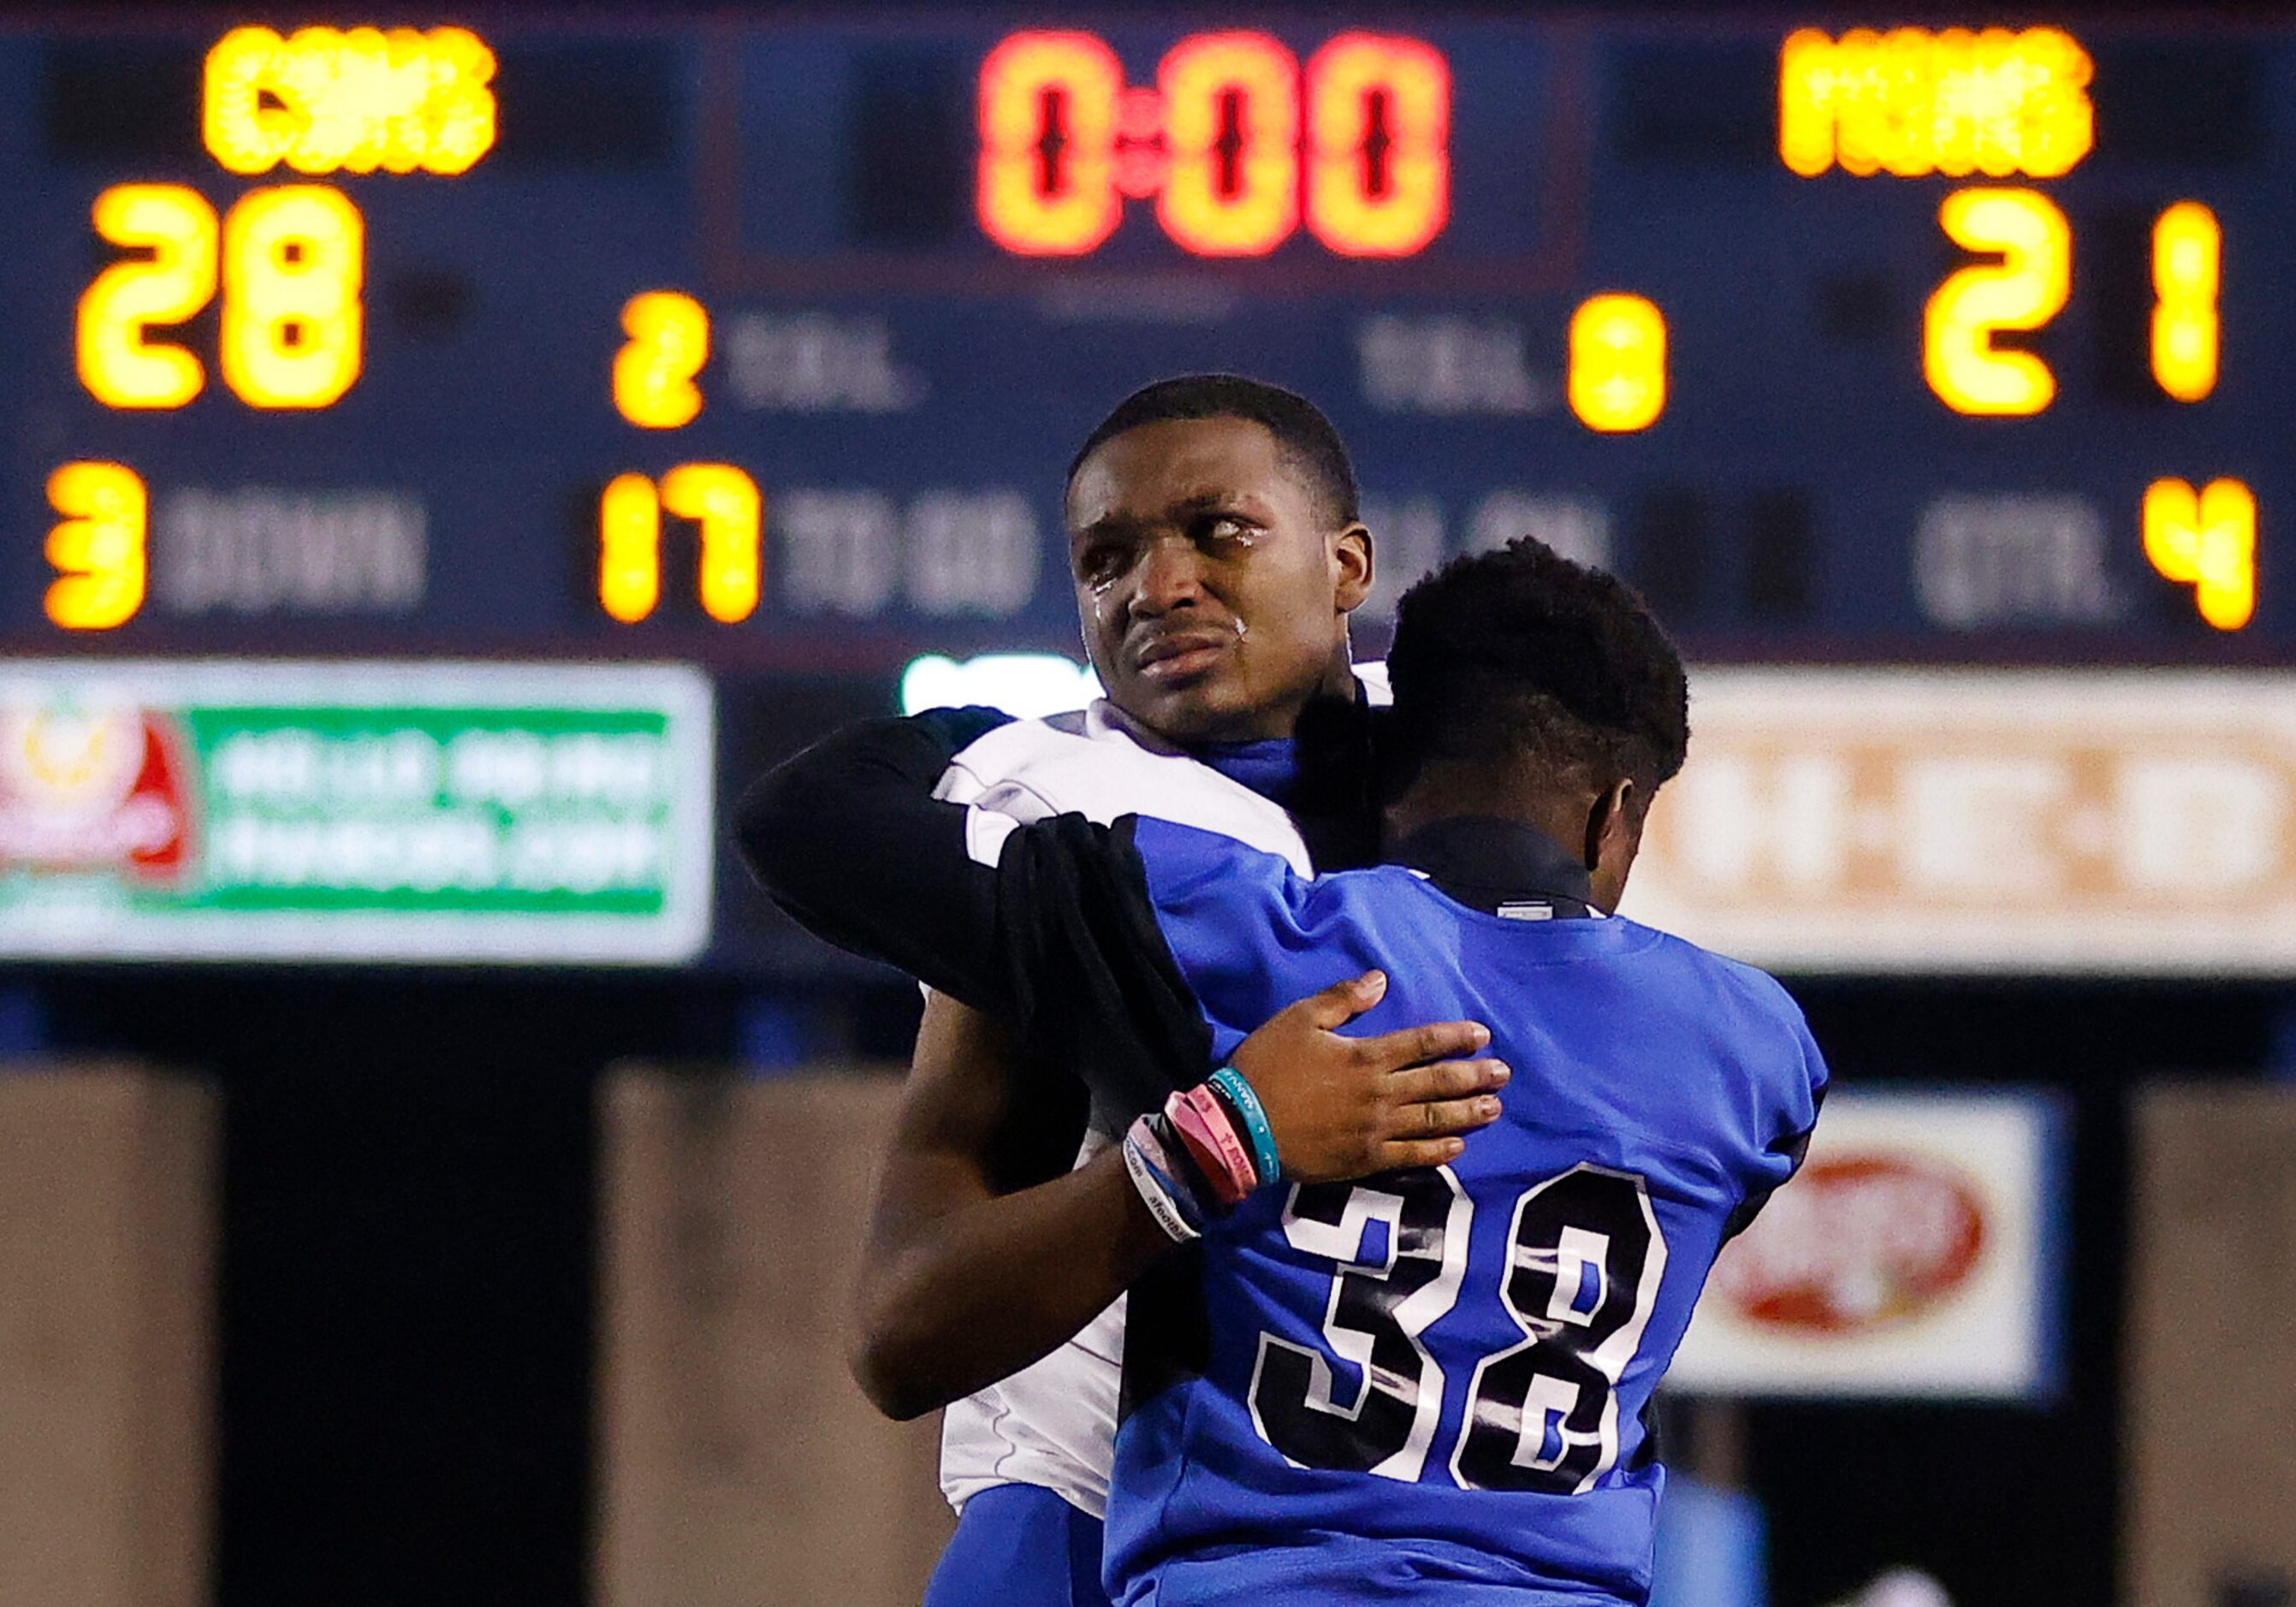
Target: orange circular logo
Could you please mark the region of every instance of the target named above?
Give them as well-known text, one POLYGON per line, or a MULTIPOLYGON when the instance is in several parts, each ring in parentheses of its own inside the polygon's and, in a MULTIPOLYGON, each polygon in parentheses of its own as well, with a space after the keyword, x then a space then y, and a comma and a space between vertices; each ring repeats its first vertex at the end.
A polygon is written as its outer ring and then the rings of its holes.
POLYGON ((1924 1158, 1878 1152, 1813 1161, 1770 1201, 1753 1226, 1718 1259, 1708 1292, 1751 1324, 1816 1335, 1863 1332, 1924 1315, 1970 1280, 1988 1239, 1982 1198, 1974 1182, 1955 1168, 1924 1158))

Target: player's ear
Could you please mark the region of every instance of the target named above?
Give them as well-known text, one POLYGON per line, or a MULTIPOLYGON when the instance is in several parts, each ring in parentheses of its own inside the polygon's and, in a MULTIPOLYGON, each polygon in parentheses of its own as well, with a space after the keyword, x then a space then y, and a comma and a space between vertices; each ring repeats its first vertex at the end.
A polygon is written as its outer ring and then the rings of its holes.
POLYGON ((1366 526, 1357 521, 1348 525, 1331 538, 1331 552, 1335 580, 1335 601, 1340 612, 1349 613, 1359 608, 1367 597, 1376 572, 1373 537, 1366 526))
POLYGON ((1589 872, 1593 903, 1606 910, 1615 909, 1638 847, 1643 799, 1632 778, 1620 778, 1595 797, 1588 813, 1582 859, 1589 872))

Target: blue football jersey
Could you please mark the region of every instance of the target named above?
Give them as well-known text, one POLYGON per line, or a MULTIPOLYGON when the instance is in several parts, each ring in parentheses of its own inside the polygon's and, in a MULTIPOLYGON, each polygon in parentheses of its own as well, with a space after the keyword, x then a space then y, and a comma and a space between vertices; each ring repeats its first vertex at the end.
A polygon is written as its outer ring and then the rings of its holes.
MULTIPOLYGON (((1484 1021, 1512 1074, 1502 1116, 1450 1165, 1344 1184, 1273 1186, 1208 1229, 1191 1295, 1202 1300, 1197 1355, 1136 1399, 1119 1431, 1107 1535, 1109 1584, 1127 1604, 1363 1600, 1645 1602, 1661 1472, 1644 1415, 1721 1243, 1794 1168, 1827 1077, 1794 1003, 1767 974, 1622 918, 1513 919, 1457 902, 1398 865, 1311 879, 1232 840, 1144 818, 1134 836, 1161 933, 1210 1029, 1216 1063, 1270 1015, 1305 995, 1375 966, 1391 979, 1384 1001, 1352 1029, 1371 1033, 1448 1018, 1484 1021)), ((1158 1343, 1136 1291, 1131 1347, 1158 1343)))

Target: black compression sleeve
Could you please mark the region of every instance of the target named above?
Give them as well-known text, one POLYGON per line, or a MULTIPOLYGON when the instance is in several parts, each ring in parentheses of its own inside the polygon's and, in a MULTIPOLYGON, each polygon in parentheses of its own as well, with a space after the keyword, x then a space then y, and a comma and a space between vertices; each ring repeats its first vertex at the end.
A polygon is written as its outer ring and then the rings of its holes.
POLYGON ((968 1004, 1012 1019, 1010 979, 996 957, 996 873, 971 860, 966 846, 966 809, 931 796, 951 758, 987 726, 938 717, 869 721, 848 727, 779 765, 750 790, 737 808, 736 832, 742 857, 776 904, 819 937, 853 952, 890 963, 968 1004))
POLYGON ((999 947, 1015 993, 1013 1020, 1034 1053, 1074 1070, 1094 1094, 1095 1119, 1108 1130, 1118 1131, 1135 1116, 1160 1108, 1175 1086, 1194 1085, 1209 1070, 1212 1040, 1203 1013, 1158 924, 1144 865, 1134 845, 1132 816, 1105 828, 1068 814, 1025 826, 1008 841, 998 869, 999 947))
POLYGON ((1158 1107, 1173 1086, 1199 1080, 1210 1055, 1210 1030, 1159 928, 1128 820, 1112 830, 1068 814, 1015 829, 993 869, 972 861, 966 846, 966 809, 931 797, 947 760, 972 739, 939 715, 853 726, 785 762, 754 787, 740 806, 737 828, 743 857, 776 903, 817 935, 859 954, 892 963, 953 997, 1007 1020, 1032 1052, 1073 1071, 1089 1086, 1103 1125, 1158 1107))

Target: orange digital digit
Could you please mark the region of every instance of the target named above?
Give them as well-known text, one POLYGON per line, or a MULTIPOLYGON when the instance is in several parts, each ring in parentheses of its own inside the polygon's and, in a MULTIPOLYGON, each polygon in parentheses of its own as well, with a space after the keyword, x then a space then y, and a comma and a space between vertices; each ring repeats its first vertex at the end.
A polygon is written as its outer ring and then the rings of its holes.
POLYGON ((1422 250, 1444 227, 1448 217, 1450 81, 1442 53, 1415 39, 1348 32, 1331 40, 1310 58, 1306 73, 1308 140, 1307 223, 1312 234, 1334 253, 1359 257, 1403 257, 1422 250))
POLYGON ((1995 348, 1995 331, 2028 332, 2043 327, 2063 307, 2070 293, 2072 240, 2064 213, 2045 196, 2031 190, 1983 188, 1956 191, 1943 199, 1939 222, 1948 238, 1968 251, 2001 254, 2002 261, 1964 267, 1948 276, 1929 299, 1924 316, 1923 357, 1924 374, 1936 395, 1958 413, 1982 415, 2027 415, 2044 411, 2054 398, 2055 380, 2046 360, 2032 352, 1995 348))
POLYGON ((755 481, 741 469, 720 463, 678 465, 663 477, 660 487, 661 506, 675 515, 693 521, 700 526, 699 596, 705 613, 721 623, 734 623, 751 615, 760 596, 762 499, 755 481))
POLYGON ((175 408, 197 397, 206 381, 200 359, 180 346, 147 340, 147 326, 176 324, 195 316, 212 298, 216 286, 218 225, 214 209, 200 194, 183 186, 135 184, 113 186, 98 195, 92 212, 95 233, 108 243, 151 255, 113 263, 93 280, 78 304, 76 349, 78 375, 91 395, 113 408, 175 408))
POLYGON ((2197 201, 2182 201, 2167 209, 2156 222, 2152 237, 2152 277, 2157 299, 2151 324, 2152 371, 2164 392, 2178 401, 2194 402, 2209 396, 2217 383, 2220 334, 2218 304, 2221 270, 2222 233, 2213 211, 2197 201))
POLYGON ((1662 312, 1646 298, 1625 293, 1606 293, 1589 298, 1574 312, 1568 332, 1567 397, 1575 415, 1590 429, 1607 433, 1632 432, 1650 426, 1663 412, 1667 391, 1667 330, 1662 312))
POLYGON ((983 230, 1002 247, 1021 256, 1077 256, 1091 251, 1112 233, 1120 218, 1121 199, 1116 187, 1115 160, 1123 70, 1112 49, 1087 33, 1044 31, 1014 34, 997 45, 983 63, 979 87, 980 154, 977 184, 977 209, 983 230))
POLYGON ((628 341, 617 353, 611 368, 611 390, 616 407, 626 420, 645 428, 668 429, 686 425, 701 412, 704 398, 694 380, 709 357, 709 321, 706 310, 694 298, 675 291, 648 291, 632 298, 623 307, 621 323, 628 341))
POLYGON ((135 615, 145 596, 147 492, 136 472, 118 463, 85 461, 63 464, 49 477, 45 489, 52 508, 63 518, 48 534, 45 555, 58 575, 46 590, 44 611, 53 623, 67 629, 98 630, 117 627, 135 615))
POLYGON ((2257 503, 2249 487, 2237 480, 2219 479, 2197 490, 2189 481, 2164 478, 2148 486, 2141 505, 2144 551, 2153 569, 2169 581, 2194 586, 2197 610, 2207 623, 2218 630, 2234 631, 2247 626, 2254 612, 2256 586, 2257 503))
POLYGON ((324 408, 345 394, 361 373, 363 355, 364 225, 359 210, 341 192, 322 185, 295 185, 250 191, 233 206, 224 223, 223 254, 226 287, 220 337, 221 366, 231 389, 251 406, 274 409, 324 408))
POLYGON ((1156 204, 1160 223, 1173 242, 1199 256, 1264 256, 1292 234, 1297 225, 1300 185, 1299 71, 1295 59, 1279 41, 1256 31, 1190 35, 1165 54, 1158 74, 1170 164, 1156 204))
POLYGON ((610 617, 622 623, 634 623, 651 615, 660 597, 660 504, 652 479, 634 472, 618 475, 605 488, 600 502, 598 587, 600 604, 610 617))

